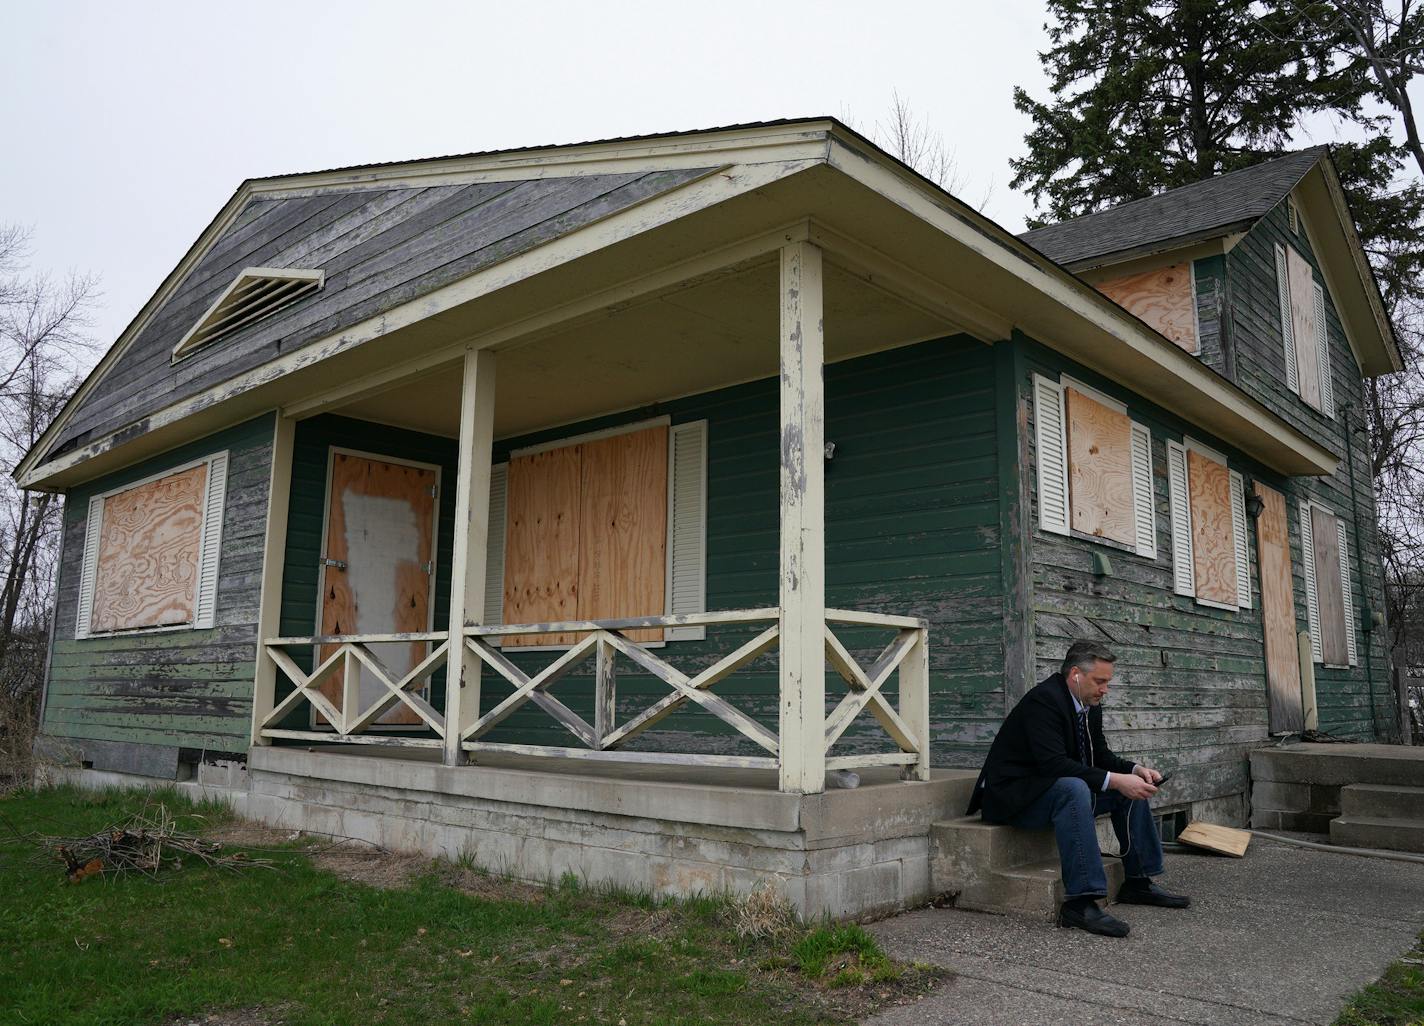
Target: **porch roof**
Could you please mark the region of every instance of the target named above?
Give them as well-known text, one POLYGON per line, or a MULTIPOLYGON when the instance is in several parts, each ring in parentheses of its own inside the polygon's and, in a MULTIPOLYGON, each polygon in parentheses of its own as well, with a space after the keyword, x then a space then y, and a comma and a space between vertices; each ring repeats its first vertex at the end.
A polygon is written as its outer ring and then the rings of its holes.
POLYGON ((1021 330, 1184 418, 1285 474, 1329 473, 1336 461, 1328 451, 1070 273, 833 119, 824 118, 249 181, 245 183, 14 473, 24 487, 61 489, 274 407, 317 409, 324 397, 345 404, 427 375, 437 388, 442 368, 471 347, 502 351, 496 432, 513 434, 777 373, 777 250, 791 240, 808 239, 826 252, 826 357, 835 360, 961 331, 993 344, 1021 330), (385 307, 353 306, 323 335, 189 394, 177 389, 140 417, 58 453, 51 451, 74 414, 199 262, 230 230, 250 200, 370 189, 373 184, 428 185, 667 173, 670 185, 592 219, 572 220, 530 246, 412 295, 397 291, 385 307))

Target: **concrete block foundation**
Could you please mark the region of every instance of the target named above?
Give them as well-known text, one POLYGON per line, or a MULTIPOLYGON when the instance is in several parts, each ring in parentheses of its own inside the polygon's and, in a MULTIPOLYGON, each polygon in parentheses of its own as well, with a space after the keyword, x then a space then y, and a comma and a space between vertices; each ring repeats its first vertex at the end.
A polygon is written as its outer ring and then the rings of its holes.
MULTIPOLYGON (((937 771, 929 782, 900 781, 893 769, 865 771, 859 788, 814 795, 783 794, 754 771, 668 772, 667 767, 595 768, 583 763, 551 770, 516 759, 453 768, 401 754, 265 747, 251 750, 245 774, 226 766, 179 786, 204 797, 225 799, 242 815, 281 829, 335 835, 446 859, 468 858, 486 869, 525 881, 546 884, 570 873, 585 882, 664 896, 749 892, 758 886, 773 885, 807 918, 873 918, 932 901, 930 825, 961 813, 976 775, 973 771, 937 771)), ((63 777, 88 785, 156 783, 120 774, 70 770, 63 777)))

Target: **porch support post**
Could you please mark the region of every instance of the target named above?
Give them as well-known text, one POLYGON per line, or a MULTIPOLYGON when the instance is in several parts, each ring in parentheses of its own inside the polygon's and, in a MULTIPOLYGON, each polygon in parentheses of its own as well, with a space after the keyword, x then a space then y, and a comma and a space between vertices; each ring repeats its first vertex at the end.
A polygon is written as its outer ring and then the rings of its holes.
POLYGON ((280 616, 288 518, 295 421, 277 410, 275 419, 259 605, 259 615, 251 733, 252 746, 270 745, 271 741, 261 736, 262 724, 275 706, 275 694, 278 671, 274 662, 266 655, 264 640, 280 635, 280 616))
POLYGON ((800 793, 821 793, 825 786, 825 666, 824 423, 824 350, 822 252, 818 247, 800 240, 782 247, 780 257, 780 657, 779 680, 780 702, 780 791, 800 793))
POLYGON ((462 763, 461 733, 477 719, 480 706, 481 662, 465 645, 463 631, 467 622, 482 623, 485 615, 484 600, 487 554, 489 499, 495 389, 495 354, 489 350, 467 351, 464 357, 460 436, 456 487, 448 646, 444 762, 451 767, 462 763))

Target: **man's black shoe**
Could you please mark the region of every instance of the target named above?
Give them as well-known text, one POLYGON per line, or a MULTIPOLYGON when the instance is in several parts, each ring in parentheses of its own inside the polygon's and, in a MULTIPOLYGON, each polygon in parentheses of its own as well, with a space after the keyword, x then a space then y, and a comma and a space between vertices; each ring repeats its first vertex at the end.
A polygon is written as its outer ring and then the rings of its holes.
POLYGON ((1098 935, 1120 938, 1128 935, 1130 928, 1128 924, 1105 912, 1094 901, 1078 907, 1072 902, 1065 902, 1059 910, 1058 925, 1062 927, 1077 928, 1098 935))
POLYGON ((1168 908, 1188 908, 1192 900, 1187 896, 1172 894, 1146 878, 1129 878, 1120 889, 1116 898, 1119 903, 1156 906, 1168 908))

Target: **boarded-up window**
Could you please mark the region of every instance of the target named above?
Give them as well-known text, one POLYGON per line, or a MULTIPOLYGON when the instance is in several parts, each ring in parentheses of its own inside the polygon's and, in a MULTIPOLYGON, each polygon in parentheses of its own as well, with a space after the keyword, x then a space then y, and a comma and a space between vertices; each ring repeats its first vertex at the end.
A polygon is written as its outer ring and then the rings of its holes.
POLYGON ((1135 544, 1135 512, 1132 493, 1131 422, 1124 411, 1107 406, 1074 387, 1065 387, 1067 410, 1071 516, 1073 530, 1096 537, 1106 538, 1127 545, 1135 544))
POLYGON ((214 618, 223 499, 226 473, 226 453, 94 497, 90 502, 76 624, 76 637, 161 627, 212 626, 214 618))
MULTIPOLYGON (((670 428, 665 425, 613 434, 514 456, 493 475, 503 494, 492 488, 490 572, 502 575, 502 588, 489 581, 486 617, 490 622, 525 623, 602 619, 696 612, 703 608, 705 529, 705 421, 670 428)), ((568 645, 576 639, 571 634, 509 637, 506 645, 568 645)), ((662 629, 629 630, 629 637, 647 642, 666 639, 662 629)), ((701 637, 701 627, 668 630, 667 639, 701 637)))
POLYGON ((1068 379, 1056 383, 1035 375, 1036 417, 1040 525, 1046 530, 1118 543, 1155 559, 1155 510, 1152 498, 1151 442, 1148 428, 1129 419, 1126 407, 1097 391, 1068 379))
POLYGON ((1343 521, 1326 508, 1312 502, 1302 502, 1300 524, 1309 627, 1314 660, 1325 665, 1342 667, 1356 665, 1357 657, 1346 528, 1343 521))
POLYGON ((1177 593, 1194 597, 1201 604, 1229 609, 1250 608, 1251 596, 1243 478, 1229 469, 1224 456, 1190 440, 1185 444, 1167 442, 1170 500, 1173 535, 1174 588, 1177 593))
POLYGON ((1334 417, 1333 388, 1323 287, 1315 281, 1309 261, 1295 247, 1278 245, 1275 250, 1281 325, 1288 386, 1309 405, 1330 417, 1334 417))
POLYGON ((1165 267, 1100 282, 1096 286, 1098 290, 1161 333, 1187 352, 1195 354, 1198 350, 1194 285, 1191 262, 1182 262, 1165 267))

